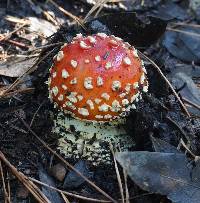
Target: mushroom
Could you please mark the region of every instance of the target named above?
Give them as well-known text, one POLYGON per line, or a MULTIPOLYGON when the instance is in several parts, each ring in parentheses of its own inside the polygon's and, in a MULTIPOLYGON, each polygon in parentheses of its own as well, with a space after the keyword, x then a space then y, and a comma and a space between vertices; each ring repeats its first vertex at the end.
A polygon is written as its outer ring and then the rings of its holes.
POLYGON ((62 153, 71 158, 84 158, 91 161, 95 164, 104 163, 110 163, 111 158, 110 156, 108 144, 110 142, 115 146, 120 146, 121 150, 126 150, 135 144, 124 130, 123 126, 126 117, 132 109, 136 108, 136 104, 142 97, 142 92, 148 92, 148 82, 146 76, 146 70, 142 61, 139 57, 135 48, 120 38, 113 35, 109 36, 104 33, 97 33, 97 34, 85 37, 80 34, 73 38, 71 43, 63 45, 58 53, 54 58, 54 63, 50 69, 50 76, 48 81, 49 91, 49 97, 60 110, 55 121, 53 132, 62 136, 59 140, 59 148, 62 153), (66 116, 68 114, 71 116, 66 116))

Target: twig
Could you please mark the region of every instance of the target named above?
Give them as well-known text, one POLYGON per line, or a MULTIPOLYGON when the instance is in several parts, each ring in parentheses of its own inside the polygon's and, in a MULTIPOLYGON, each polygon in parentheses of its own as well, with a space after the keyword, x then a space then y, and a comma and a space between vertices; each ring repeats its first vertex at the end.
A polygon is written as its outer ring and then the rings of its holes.
POLYGON ((172 23, 172 25, 175 25, 180 26, 178 25, 182 26, 186 26, 191 27, 200 28, 200 25, 196 24, 186 23, 182 22, 184 23, 179 22, 177 23, 172 23))
POLYGON ((0 152, 0 158, 4 163, 21 182, 31 193, 36 199, 39 203, 51 203, 47 198, 40 190, 36 185, 29 180, 28 179, 23 173, 17 171, 17 169, 9 162, 1 151, 0 152))
POLYGON ((127 173, 125 169, 123 169, 124 179, 125 189, 126 199, 125 197, 126 203, 130 203, 130 201, 128 200, 130 200, 128 187, 127 180, 127 173))
POLYGON ((95 198, 90 198, 80 195, 65 191, 59 189, 54 187, 42 182, 30 177, 29 178, 29 179, 36 183, 49 188, 58 192, 61 193, 65 194, 72 197, 88 201, 95 202, 103 202, 101 203, 106 202, 111 202, 109 201, 103 200, 93 199, 95 198))
POLYGON ((29 46, 28 46, 25 44, 21 42, 16 41, 8 39, 7 42, 8 42, 16 46, 29 49, 31 47, 29 46))
POLYGON ((110 200, 112 200, 110 201, 116 203, 118 202, 111 197, 105 192, 97 186, 91 181, 81 173, 68 162, 64 159, 58 154, 53 150, 39 137, 37 135, 29 126, 22 118, 18 116, 18 117, 22 122, 24 125, 32 135, 34 135, 39 142, 47 149, 58 158, 64 163, 66 164, 66 166, 75 172, 81 177, 88 183, 93 187, 99 192, 103 195, 110 200))
POLYGON ((47 48, 58 45, 61 45, 65 43, 63 42, 56 42, 58 43, 54 43, 41 46, 37 47, 34 48, 25 52, 25 53, 28 52, 32 52, 40 49, 47 48))
POLYGON ((74 20, 82 27, 86 30, 86 28, 83 23, 81 19, 71 13, 67 11, 56 3, 56 2, 52 0, 48 0, 48 2, 50 2, 52 4, 58 9, 66 15, 70 17, 74 20))
POLYGON ((6 93, 5 92, 6 90, 1 93, 0 91, 0 98, 3 97, 12 97, 10 96, 14 97, 16 94, 30 92, 34 91, 35 88, 27 88, 25 89, 20 89, 22 90, 18 89, 18 90, 6 93))
POLYGON ((0 38, 0 42, 4 40, 6 40, 12 36, 12 34, 13 34, 18 31, 26 25, 28 24, 25 23, 13 31, 8 33, 8 34, 0 38))
MULTIPOLYGON (((25 29, 27 31, 35 34, 39 36, 37 37, 39 37, 45 40, 45 42, 47 38, 41 33, 38 31, 30 30, 30 27, 24 27, 24 31, 25 29)), ((29 24, 31 24, 30 22, 29 24)))
POLYGON ((60 25, 60 23, 59 23, 52 17, 53 16, 46 11, 44 9, 43 12, 44 15, 47 19, 48 20, 52 22, 55 26, 60 25))
POLYGON ((109 142, 110 150, 113 156, 114 164, 117 177, 119 188, 121 196, 122 202, 123 203, 124 203, 124 196, 122 183, 118 167, 115 157, 112 144, 109 142))
POLYGON ((29 56, 25 55, 20 55, 15 54, 11 55, 8 55, 8 57, 19 57, 24 58, 19 60, 15 63, 20 63, 26 61, 27 61, 27 57, 29 59, 33 59, 39 56, 40 55, 27 55, 29 56))
POLYGON ((160 68, 159 68, 157 64, 144 54, 142 52, 138 51, 142 57, 149 61, 153 66, 154 67, 156 68, 159 73, 168 85, 174 94, 177 99, 184 110, 188 117, 190 117, 190 114, 184 104, 181 100, 177 93, 176 92, 172 85, 166 77, 162 72, 160 68))
POLYGON ((109 0, 104 0, 100 6, 99 7, 94 17, 97 17, 103 8, 104 4, 107 4, 105 3, 109 2, 109 0))
POLYGON ((8 170, 7 172, 7 176, 8 184, 7 182, 8 194, 8 199, 10 203, 11 201, 11 195, 10 184, 10 180, 8 170))
POLYGON ((70 203, 66 196, 65 196, 63 192, 61 192, 61 195, 63 199, 65 202, 66 203, 70 203))
POLYGON ((197 37, 200 37, 200 34, 192 32, 185 31, 173 28, 166 28, 167 30, 177 32, 183 33, 189 35, 197 37))
POLYGON ((167 176, 162 174, 159 175, 168 179, 174 180, 176 182, 182 183, 186 185, 188 185, 192 187, 197 188, 199 191, 200 187, 199 185, 198 187, 198 185, 194 183, 194 184, 188 182, 180 179, 179 177, 179 179, 177 178, 178 179, 171 177, 167 176))
POLYGON ((22 133, 27 134, 27 132, 25 130, 21 129, 18 127, 12 124, 9 124, 9 127, 14 129, 22 133))
POLYGON ((172 119, 168 116, 166 118, 173 124, 177 127, 177 129, 183 134, 181 135, 185 135, 184 136, 189 142, 189 137, 188 136, 180 126, 172 119))
MULTIPOLYGON (((4 41, 9 42, 9 43, 14 45, 20 47, 28 49, 31 47, 26 45, 26 44, 16 41, 9 39, 4 39, 4 41)), ((4 35, 3 37, 1 33, 0 35, 0 38, 4 37, 4 35)))
POLYGON ((200 106, 187 99, 184 97, 181 98, 187 103, 191 105, 199 110, 200 110, 200 106))
POLYGON ((191 154, 193 158, 196 158, 197 157, 188 147, 185 143, 181 137, 180 142, 180 143, 186 150, 187 151, 191 154))
POLYGON ((9 15, 6 15, 4 19, 12 23, 17 24, 24 24, 29 25, 30 24, 30 20, 26 19, 23 18, 23 19, 13 16, 9 15))
MULTIPOLYGON (((37 8, 39 8, 40 12, 44 13, 43 14, 46 18, 48 20, 53 23, 53 24, 57 26, 58 24, 58 23, 48 12, 44 10, 37 4, 37 8)), ((27 2, 29 2, 32 6, 36 7, 36 6, 32 0, 27 0, 27 2)))
MULTIPOLYGON (((20 58, 25 58, 26 61, 28 57, 28 59, 34 58, 39 56, 39 52, 38 54, 34 54, 30 55, 32 54, 28 55, 18 54, 13 54, 7 55, 5 59, 8 59, 13 57, 20 58)), ((21 61, 17 61, 20 62, 21 62, 21 61)), ((23 61, 25 60, 21 60, 23 61)))
POLYGON ((83 22, 85 23, 91 14, 100 7, 101 9, 101 6, 105 4, 107 1, 108 0, 98 0, 96 3, 87 14, 84 19, 83 22))
MULTIPOLYGON (((187 140, 190 146, 190 141, 188 136, 180 126, 173 120, 169 117, 167 116, 166 118, 175 125, 178 129, 184 136, 187 140)), ((196 155, 193 153, 192 152, 187 146, 184 142, 182 138, 181 138, 178 146, 177 149, 180 149, 181 144, 195 159, 196 155)))
POLYGON ((30 127, 31 127, 36 116, 38 112, 42 106, 45 102, 44 100, 39 106, 34 114, 30 123, 30 127))
POLYGON ((0 172, 2 181, 4 194, 5 202, 6 203, 10 202, 9 199, 9 198, 6 188, 5 180, 2 166, 1 159, 0 162, 0 172))

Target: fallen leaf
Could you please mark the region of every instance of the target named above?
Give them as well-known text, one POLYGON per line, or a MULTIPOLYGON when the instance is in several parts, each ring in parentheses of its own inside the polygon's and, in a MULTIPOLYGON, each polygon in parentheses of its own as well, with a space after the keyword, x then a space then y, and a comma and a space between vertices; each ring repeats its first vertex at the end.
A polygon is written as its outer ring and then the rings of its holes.
POLYGON ((190 159, 189 161, 184 154, 174 153, 146 152, 148 151, 139 151, 137 152, 120 152, 115 155, 116 159, 127 172, 127 173, 134 182, 144 190, 151 192, 158 193, 165 195, 173 202, 184 203, 199 203, 200 195, 200 191, 199 182, 193 181, 191 175, 192 170, 189 164, 190 159))
POLYGON ((170 0, 166 0, 168 1, 163 2, 157 6, 157 8, 153 13, 160 18, 166 20, 171 20, 175 18, 180 20, 184 20, 188 18, 188 14, 187 13, 185 8, 185 10, 179 6, 179 5, 175 3, 170 0))
POLYGON ((197 20, 198 22, 200 18, 200 0, 190 0, 189 3, 190 3, 189 6, 194 13, 197 20))
MULTIPOLYGON (((57 191, 47 188, 49 187, 41 186, 42 190, 42 191, 46 197, 51 201, 49 202, 63 203, 62 199, 60 195, 57 191)), ((56 187, 56 185, 52 177, 48 175, 46 170, 45 170, 41 164, 39 164, 38 170, 40 181, 44 183, 53 187, 56 187)))
POLYGON ((182 152, 178 151, 176 147, 171 145, 167 142, 164 141, 164 140, 157 138, 156 138, 152 136, 151 135, 151 140, 154 148, 156 152, 172 153, 180 153, 182 152))
POLYGON ((37 32, 41 34, 45 37, 49 37, 55 33, 57 30, 59 28, 54 26, 54 25, 47 21, 43 19, 39 19, 35 17, 28 17, 30 25, 29 26, 29 30, 32 32, 37 32))
POLYGON ((32 66, 36 63, 37 58, 22 59, 21 57, 11 57, 7 59, 8 60, 4 62, 0 62, 0 75, 2 75, 10 77, 17 77, 21 76, 24 73, 32 66))
POLYGON ((171 54, 181 60, 188 62, 192 62, 192 61, 196 62, 200 62, 200 45, 199 40, 200 32, 199 28, 185 27, 180 28, 176 29, 176 31, 167 31, 164 36, 163 44, 171 54))
MULTIPOLYGON (((85 182, 86 181, 75 172, 74 171, 70 171, 67 175, 64 181, 63 188, 66 188, 71 189, 79 187, 79 186, 85 182)), ((75 167, 80 173, 89 178, 91 175, 91 173, 90 173, 88 168, 87 167, 86 162, 82 160, 79 161, 74 165, 74 169, 75 167)))
MULTIPOLYGON (((200 90, 196 85, 192 79, 192 75, 188 72, 184 71, 184 69, 180 68, 178 69, 172 70, 172 73, 167 76, 170 78, 170 79, 174 88, 179 90, 179 94, 184 98, 190 101, 198 106, 200 106, 200 90)), ((189 112, 195 115, 196 115, 200 116, 200 111, 196 108, 192 106, 185 106, 187 107, 189 112)), ((199 77, 197 70, 196 73, 195 77, 199 77)))

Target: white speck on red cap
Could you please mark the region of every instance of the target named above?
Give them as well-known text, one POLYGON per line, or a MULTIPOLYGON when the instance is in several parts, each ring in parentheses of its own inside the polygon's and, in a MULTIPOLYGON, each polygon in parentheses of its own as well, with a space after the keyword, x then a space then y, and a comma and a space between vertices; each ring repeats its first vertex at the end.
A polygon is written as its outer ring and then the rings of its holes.
POLYGON ((92 100, 87 100, 87 102, 86 102, 89 106, 92 111, 94 108, 94 102, 93 104, 92 100))
POLYGON ((124 64, 129 65, 131 65, 131 61, 129 57, 127 57, 123 58, 123 60, 124 64))
POLYGON ((58 96, 57 95, 59 91, 57 86, 54 86, 52 89, 52 91, 54 95, 54 96, 58 96))
POLYGON ((102 92, 101 97, 108 101, 110 97, 111 96, 107 93, 103 93, 102 92))
POLYGON ((88 116, 89 115, 89 111, 85 108, 79 108, 78 111, 78 113, 84 116, 88 116))
POLYGON ((66 78, 70 76, 69 75, 68 70, 67 72, 64 68, 62 71, 62 78, 66 78))
POLYGON ((84 80, 84 87, 87 89, 93 89, 92 81, 92 77, 86 77, 84 80))
POLYGON ((72 67, 75 68, 77 67, 78 63, 77 61, 72 59, 71 62, 70 62, 72 67))
POLYGON ((69 93, 71 94, 69 95, 65 98, 69 99, 69 101, 73 103, 77 103, 78 101, 74 94, 73 93, 69 93))
POLYGON ((145 78, 146 78, 144 73, 143 72, 140 79, 140 83, 143 84, 145 80, 145 78))
POLYGON ((90 36, 88 36, 89 42, 93 44, 97 43, 96 42, 96 39, 94 37, 90 36))
POLYGON ((95 118, 100 119, 104 118, 103 117, 102 115, 95 115, 95 118))
POLYGON ((115 91, 119 90, 121 87, 121 82, 119 81, 113 81, 112 84, 112 90, 115 91))
POLYGON ((62 60, 64 57, 64 52, 63 51, 59 51, 57 55, 56 59, 58 62, 62 60))
POLYGON ((105 65, 105 67, 107 70, 111 68, 112 67, 112 63, 111 62, 107 62, 105 65))
POLYGON ((57 72, 54 72, 52 75, 53 79, 54 78, 57 76, 57 72))
POLYGON ((129 82, 127 85, 126 83, 125 89, 127 93, 129 93, 131 89, 131 84, 129 82))
POLYGON ((137 82, 136 81, 133 85, 134 90, 135 89, 139 88, 139 83, 137 82))
POLYGON ((115 100, 112 102, 112 106, 111 111, 115 112, 119 112, 121 108, 121 106, 119 102, 120 101, 115 100))
POLYGON ((94 100, 96 104, 98 104, 103 100, 96 98, 94 99, 96 100, 94 100))
POLYGON ((64 97, 61 93, 58 98, 59 101, 63 101, 64 97))
POLYGON ((106 112, 109 110, 109 105, 108 105, 104 103, 103 105, 102 103, 102 105, 98 107, 99 111, 106 112))
POLYGON ((62 88, 65 90, 67 90, 67 86, 64 84, 62 84, 62 88))
POLYGON ((133 49, 133 54, 136 58, 140 57, 138 55, 138 51, 135 49, 133 49))
POLYGON ((78 100, 81 101, 83 100, 83 96, 81 95, 77 95, 78 100))
POLYGON ((90 61, 89 59, 85 59, 85 61, 83 61, 87 64, 91 62, 90 61))
POLYGON ((80 47, 84 49, 88 49, 92 47, 88 45, 83 41, 80 41, 80 47))
POLYGON ((108 36, 104 33, 97 33, 97 36, 102 37, 100 38, 104 39, 108 36))
POLYGON ((77 78, 76 77, 74 78, 70 81, 70 84, 77 84, 77 78))
POLYGON ((95 61, 100 62, 101 61, 101 57, 98 55, 96 56, 95 57, 95 61))
POLYGON ((103 78, 99 76, 97 78, 97 86, 102 86, 103 84, 103 78))
POLYGON ((125 106, 129 104, 129 103, 128 99, 123 99, 122 101, 122 105, 125 106))
POLYGON ((143 92, 146 92, 144 93, 148 92, 148 86, 143 86, 143 92))

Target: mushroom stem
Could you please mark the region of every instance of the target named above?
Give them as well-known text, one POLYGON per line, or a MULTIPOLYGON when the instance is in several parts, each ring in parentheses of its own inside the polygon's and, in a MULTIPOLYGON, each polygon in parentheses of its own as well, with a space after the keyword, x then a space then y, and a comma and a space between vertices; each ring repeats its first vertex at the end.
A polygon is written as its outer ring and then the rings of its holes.
POLYGON ((97 165, 101 163, 108 164, 112 163, 112 159, 109 146, 109 142, 113 145, 115 149, 120 148, 120 150, 125 151, 129 149, 135 145, 131 138, 126 132, 123 127, 124 123, 123 122, 116 124, 103 123, 91 122, 82 121, 71 117, 66 117, 61 111, 57 116, 53 130, 54 133, 61 136, 58 142, 58 149, 68 158, 82 158, 92 162, 93 165, 97 165))

